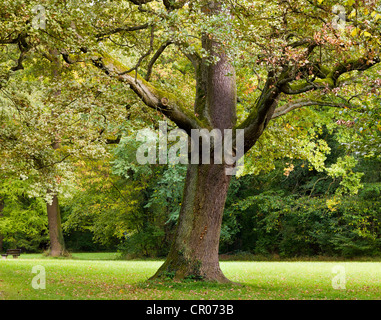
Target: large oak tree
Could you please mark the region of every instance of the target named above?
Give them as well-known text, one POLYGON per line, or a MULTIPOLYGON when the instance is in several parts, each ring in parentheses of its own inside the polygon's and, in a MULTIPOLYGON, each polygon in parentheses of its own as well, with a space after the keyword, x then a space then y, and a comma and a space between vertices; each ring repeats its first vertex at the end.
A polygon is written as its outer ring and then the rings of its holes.
MULTIPOLYGON (((262 1, 227 0, 223 1, 200 0, 196 1, 147 0, 121 1, 38 1, 15 1, 3 1, 0 13, 3 21, 0 28, 0 45, 11 46, 19 53, 13 64, 3 71, 0 86, 4 87, 17 72, 22 72, 25 65, 43 61, 54 64, 55 59, 51 52, 58 53, 66 77, 62 76, 56 84, 64 89, 72 80, 69 70, 79 72, 92 83, 89 88, 111 80, 134 93, 143 106, 160 113, 190 135, 192 129, 244 129, 244 150, 249 153, 272 122, 293 111, 305 107, 328 107, 363 112, 361 101, 369 98, 369 94, 379 94, 380 30, 380 13, 374 1, 283 0, 262 1), (36 29, 36 22, 47 22, 36 29), (340 3, 338 10, 332 9, 340 3)), ((220 231, 225 202, 231 177, 226 174, 226 165, 214 164, 212 158, 210 164, 189 164, 176 235, 168 257, 153 278, 173 276, 176 280, 190 277, 221 282, 229 282, 219 267, 218 254, 220 231)), ((87 104, 90 108, 98 96, 94 95, 87 104)), ((126 92, 125 99, 126 105, 133 98, 126 92)), ((102 89, 102 95, 108 95, 107 90, 102 89)))

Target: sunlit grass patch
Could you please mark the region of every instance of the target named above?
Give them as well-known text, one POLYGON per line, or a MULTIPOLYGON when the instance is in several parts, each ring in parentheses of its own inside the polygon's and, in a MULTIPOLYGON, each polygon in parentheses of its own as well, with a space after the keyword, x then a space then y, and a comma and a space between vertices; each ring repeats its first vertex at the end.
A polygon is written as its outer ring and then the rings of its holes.
POLYGON ((381 299, 381 263, 377 262, 241 262, 237 261, 221 262, 221 267, 226 276, 233 281, 241 284, 223 284, 198 282, 189 280, 183 282, 169 281, 155 282, 147 281, 161 265, 163 261, 130 261, 116 260, 117 256, 102 254, 75 254, 69 259, 61 259, 43 258, 31 255, 22 255, 20 259, 14 259, 0 260, 0 299, 77 299, 110 299, 114 300, 125 299, 153 300, 158 299, 205 299, 228 300, 283 299, 381 299), (32 268, 37 265, 44 267, 46 274, 46 289, 34 289, 31 284, 33 278, 39 274, 32 273, 32 268), (338 274, 333 272, 335 266, 339 266, 344 270, 345 288, 335 289, 333 283, 338 274))

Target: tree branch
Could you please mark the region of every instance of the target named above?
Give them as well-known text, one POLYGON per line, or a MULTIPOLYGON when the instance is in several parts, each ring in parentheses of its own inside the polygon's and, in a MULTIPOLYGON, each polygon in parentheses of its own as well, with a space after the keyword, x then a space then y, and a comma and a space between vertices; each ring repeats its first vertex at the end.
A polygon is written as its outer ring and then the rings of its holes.
POLYGON ((282 92, 288 95, 296 95, 307 92, 312 90, 325 88, 327 86, 323 85, 318 85, 312 82, 313 83, 308 83, 308 82, 301 85, 291 86, 293 85, 287 84, 282 86, 281 89, 282 92))
MULTIPOLYGON (((279 98, 281 91, 275 86, 276 80, 272 72, 270 72, 260 98, 257 103, 253 110, 249 115, 236 129, 244 129, 244 149, 246 153, 254 146, 272 118, 273 114, 278 103, 279 98)), ((233 144, 235 146, 235 140, 233 144)))
POLYGON ((150 61, 147 68, 147 73, 144 80, 149 81, 152 73, 152 69, 157 60, 164 51, 169 45, 173 43, 172 41, 168 40, 168 41, 161 45, 159 49, 157 50, 155 54, 150 61))
POLYGON ((179 128, 184 130, 190 135, 192 129, 202 129, 202 124, 192 112, 188 110, 184 104, 179 98, 172 94, 156 88, 151 84, 146 81, 136 73, 126 71, 130 70, 112 57, 106 53, 101 56, 93 57, 92 61, 95 66, 100 69, 108 75, 117 79, 122 82, 127 84, 147 106, 160 112, 175 123, 179 128))
POLYGON ((295 77, 296 71, 292 75, 290 70, 282 76, 283 80, 278 81, 277 85, 284 94, 291 95, 295 95, 314 90, 328 88, 332 89, 337 87, 340 76, 351 71, 364 71, 381 62, 380 58, 377 56, 373 57, 369 54, 368 56, 357 59, 350 60, 339 64, 331 69, 323 66, 313 65, 314 69, 318 68, 318 75, 319 79, 315 79, 311 80, 305 79, 303 83, 293 84, 291 83, 296 80, 295 77))
POLYGON ((336 83, 340 76, 345 73, 357 70, 358 71, 364 71, 381 62, 380 57, 377 56, 373 57, 369 56, 364 57, 357 59, 352 60, 341 63, 333 69, 330 75, 334 81, 336 83))
POLYGON ((128 1, 136 5, 140 5, 138 6, 152 2, 154 0, 130 0, 128 1))
POLYGON ((276 109, 273 115, 272 114, 272 119, 274 119, 282 116, 296 109, 309 106, 324 106, 328 107, 345 108, 354 108, 354 106, 348 103, 329 102, 325 101, 309 100, 304 100, 300 99, 286 104, 276 109))
POLYGON ((171 11, 182 8, 185 4, 188 1, 184 0, 178 0, 180 1, 172 0, 163 0, 163 3, 167 10, 170 11, 171 11))
POLYGON ((11 71, 23 70, 24 68, 23 63, 22 65, 24 58, 25 60, 27 50, 21 50, 19 57, 17 61, 17 65, 11 68, 11 71))
POLYGON ((147 23, 140 25, 137 26, 123 27, 116 28, 107 32, 100 33, 96 35, 96 37, 99 41, 100 40, 105 37, 110 36, 110 35, 122 32, 131 32, 146 29, 149 27, 149 24, 147 23))
POLYGON ((138 60, 138 61, 134 67, 119 74, 120 75, 121 75, 132 72, 132 71, 136 71, 136 75, 138 70, 138 69, 140 66, 140 65, 145 58, 150 55, 153 49, 154 33, 154 28, 152 25, 151 30, 150 43, 148 51, 141 56, 138 60))

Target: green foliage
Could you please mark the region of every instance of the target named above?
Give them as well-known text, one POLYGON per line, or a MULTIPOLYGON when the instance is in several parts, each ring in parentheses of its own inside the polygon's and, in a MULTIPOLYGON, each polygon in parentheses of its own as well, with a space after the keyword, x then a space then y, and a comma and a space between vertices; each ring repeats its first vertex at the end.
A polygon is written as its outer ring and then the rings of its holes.
POLYGON ((130 257, 142 256, 163 256, 168 253, 174 230, 181 207, 182 195, 184 187, 184 180, 186 172, 186 166, 181 165, 171 166, 154 165, 150 167, 138 166, 134 165, 135 159, 131 159, 136 153, 136 148, 128 149, 134 144, 130 139, 131 144, 119 145, 115 153, 116 157, 113 163, 114 173, 119 173, 121 176, 137 182, 146 181, 146 187, 140 191, 143 195, 144 199, 141 204, 141 209, 135 211, 135 219, 131 221, 130 227, 131 231, 125 234, 125 240, 118 248, 130 257))
POLYGON ((14 183, 8 180, 0 184, 0 200, 4 202, 4 207, 0 214, 0 234, 3 238, 3 249, 14 248, 20 248, 26 251, 36 251, 44 248, 48 240, 47 216, 46 211, 46 203, 41 199, 35 199, 27 197, 25 190, 26 184, 21 181, 14 183))
MULTIPOLYGON (((233 177, 230 187, 221 231, 220 248, 221 253, 241 250, 263 255, 278 254, 284 257, 322 255, 352 256, 380 254, 379 245, 380 233, 379 188, 378 183, 370 184, 366 181, 374 181, 375 176, 372 172, 380 163, 376 160, 343 156, 344 150, 333 137, 326 132, 325 138, 331 150, 325 162, 326 170, 319 172, 312 169, 305 160, 293 160, 294 167, 290 171, 290 159, 277 160, 274 164, 275 170, 258 174, 233 177), (356 196, 354 190, 358 190, 360 184, 365 185, 356 196), (352 176, 356 177, 356 183, 351 184, 352 176)), ((125 139, 113 150, 112 168, 111 172, 104 163, 99 170, 97 163, 85 165, 85 171, 78 171, 82 184, 77 195, 70 200, 70 204, 63 213, 67 232, 71 230, 81 230, 92 233, 96 241, 105 244, 114 244, 119 243, 118 248, 128 257, 151 256, 163 256, 168 252, 181 204, 181 199, 186 168, 182 166, 138 166, 135 159, 136 143, 132 135, 125 139)))
POLYGON ((275 169, 269 172, 265 171, 257 175, 247 175, 233 181, 228 196, 222 229, 221 253, 242 251, 260 255, 277 254, 283 257, 323 255, 348 257, 381 255, 380 243, 381 235, 380 224, 381 214, 379 169, 381 164, 377 157, 365 158, 353 153, 351 157, 346 154, 346 147, 337 142, 337 131, 330 133, 323 129, 324 137, 331 151, 328 155, 324 165, 326 169, 321 172, 311 169, 304 160, 279 160, 274 163, 275 169))
POLYGON ((379 183, 376 183, 372 184, 368 184, 361 190, 360 195, 361 198, 368 201, 378 201, 381 197, 381 184, 379 183))
POLYGON ((103 245, 98 242, 94 241, 94 234, 90 231, 75 231, 71 230, 70 232, 64 234, 65 242, 65 246, 70 253, 75 252, 93 252, 116 251, 116 243, 108 243, 107 245, 103 245))
POLYGON ((284 257, 322 255, 330 256, 334 255, 347 257, 380 255, 381 225, 380 221, 381 215, 381 201, 366 201, 357 197, 349 197, 339 202, 332 208, 327 207, 327 200, 323 198, 316 198, 288 196, 278 193, 269 192, 242 200, 236 205, 237 209, 243 211, 241 221, 245 224, 244 231, 251 230, 250 234, 251 242, 247 241, 242 249, 251 251, 256 254, 279 254, 284 257))
POLYGON ((164 171, 155 184, 153 190, 145 208, 150 208, 150 210, 157 212, 165 212, 168 219, 166 223, 176 224, 180 211, 183 191, 184 187, 184 183, 186 172, 186 166, 182 165, 178 165, 174 166, 168 166, 164 171))
POLYGON ((109 163, 97 161, 77 163, 77 169, 78 185, 77 192, 71 197, 63 201, 63 227, 67 234, 79 231, 92 234, 94 241, 105 246, 117 245, 120 251, 129 257, 150 256, 164 256, 168 252, 181 205, 186 166, 171 166, 167 167, 162 165, 140 166, 136 160, 136 150, 138 145, 133 134, 122 139, 120 144, 112 150, 113 157, 109 163))

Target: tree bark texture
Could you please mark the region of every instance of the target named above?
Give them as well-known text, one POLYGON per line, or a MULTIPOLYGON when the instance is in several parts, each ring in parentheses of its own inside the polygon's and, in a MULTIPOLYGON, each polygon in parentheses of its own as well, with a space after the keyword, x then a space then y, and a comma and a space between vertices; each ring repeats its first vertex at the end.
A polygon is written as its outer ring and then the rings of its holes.
POLYGON ((49 255, 55 257, 61 256, 66 254, 65 244, 61 224, 61 217, 59 208, 58 199, 57 195, 53 195, 53 200, 51 204, 47 204, 48 222, 50 241, 50 250, 49 255))
POLYGON ((188 168, 185 185, 183 200, 176 233, 175 238, 166 261, 152 278, 165 278, 172 277, 179 280, 186 278, 211 281, 224 282, 229 282, 220 269, 218 256, 220 233, 223 214, 227 193, 231 177, 225 174, 225 166, 213 164, 208 165, 200 164, 201 165, 190 164, 188 168))
MULTIPOLYGON (((222 220, 226 198, 231 177, 225 174, 225 164, 189 164, 186 178, 182 205, 175 237, 166 261, 152 278, 167 277, 172 277, 176 279, 193 278, 202 280, 222 282, 229 282, 221 270, 219 264, 219 243, 222 220)), ((209 63, 200 60, 196 69, 197 89, 195 104, 195 113, 213 129, 220 129, 223 136, 224 129, 232 129, 236 123, 236 106, 237 100, 235 71, 228 58, 221 48, 220 44, 209 35, 205 34, 202 42, 205 49, 218 58, 217 63, 209 63)), ((219 6, 214 4, 212 8, 216 13, 220 10, 219 6)))

